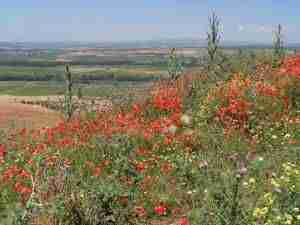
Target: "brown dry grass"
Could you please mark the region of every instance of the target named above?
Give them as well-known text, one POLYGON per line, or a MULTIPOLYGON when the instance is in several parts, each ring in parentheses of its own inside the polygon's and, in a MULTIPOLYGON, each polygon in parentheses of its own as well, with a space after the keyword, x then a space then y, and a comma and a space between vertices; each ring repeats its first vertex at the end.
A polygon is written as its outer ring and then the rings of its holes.
POLYGON ((0 129, 7 131, 7 130, 11 129, 26 128, 31 129, 44 127, 48 126, 52 126, 56 123, 62 119, 61 115, 57 112, 38 106, 26 105, 16 102, 14 97, 8 96, 0 96, 0 129))

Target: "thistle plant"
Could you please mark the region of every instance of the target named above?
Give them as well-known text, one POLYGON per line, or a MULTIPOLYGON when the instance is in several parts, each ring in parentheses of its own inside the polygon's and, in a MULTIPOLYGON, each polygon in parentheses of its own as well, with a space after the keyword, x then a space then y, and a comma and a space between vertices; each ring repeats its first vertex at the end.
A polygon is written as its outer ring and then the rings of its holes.
POLYGON ((70 120, 74 111, 73 94, 73 90, 72 92, 73 86, 72 75, 70 71, 69 65, 66 65, 65 70, 65 76, 66 86, 66 90, 64 98, 64 112, 67 120, 70 120))
POLYGON ((173 80, 175 80, 182 74, 183 70, 183 66, 179 59, 178 58, 175 47, 174 49, 173 47, 170 52, 168 65, 168 69, 169 77, 173 80))
POLYGON ((284 59, 285 53, 284 47, 283 44, 283 40, 282 27, 280 23, 277 27, 277 29, 274 33, 273 47, 273 51, 272 66, 275 68, 279 67, 282 63, 284 59))
POLYGON ((217 55, 220 47, 221 33, 221 24, 219 19, 215 13, 213 13, 209 19, 209 30, 207 33, 207 38, 208 44, 207 48, 209 59, 209 66, 212 66, 216 61, 217 55))
POLYGON ((221 33, 222 28, 220 20, 215 13, 211 13, 213 14, 209 17, 209 29, 207 33, 207 47, 208 59, 207 68, 208 74, 209 72, 216 82, 219 79, 216 79, 226 72, 226 68, 224 66, 227 60, 227 57, 220 51, 220 47, 221 33))
POLYGON ((82 87, 78 87, 77 94, 77 96, 79 100, 82 99, 83 96, 82 87))

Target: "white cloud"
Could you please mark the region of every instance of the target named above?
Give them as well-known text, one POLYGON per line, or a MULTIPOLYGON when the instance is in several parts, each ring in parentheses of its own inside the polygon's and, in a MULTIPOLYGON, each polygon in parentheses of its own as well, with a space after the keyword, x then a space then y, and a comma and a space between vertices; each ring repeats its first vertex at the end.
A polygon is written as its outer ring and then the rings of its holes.
POLYGON ((272 33, 273 31, 273 27, 269 25, 255 24, 247 24, 241 25, 240 23, 237 27, 238 32, 242 32, 255 33, 272 33))
POLYGON ((257 27, 256 31, 259 32, 268 33, 272 33, 273 30, 272 27, 263 25, 261 25, 257 27))
POLYGON ((238 26, 238 31, 241 32, 245 30, 245 26, 241 25, 238 26))

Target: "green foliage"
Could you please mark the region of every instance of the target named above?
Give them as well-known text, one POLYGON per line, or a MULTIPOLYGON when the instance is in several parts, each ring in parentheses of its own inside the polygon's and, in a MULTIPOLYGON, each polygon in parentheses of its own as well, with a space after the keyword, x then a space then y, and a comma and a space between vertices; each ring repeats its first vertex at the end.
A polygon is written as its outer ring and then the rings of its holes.
MULTIPOLYGON (((118 67, 107 68, 103 68, 96 65, 88 67, 84 66, 76 66, 72 67, 72 74, 74 81, 82 83, 90 83, 96 81, 120 81, 124 82, 126 81, 147 82, 156 80, 165 77, 166 73, 164 72, 165 68, 154 67, 146 66, 135 66, 137 67, 123 66, 119 65, 118 67)), ((64 81, 64 67, 60 66, 46 67, 29 67, 19 66, 15 67, 9 66, 0 66, 0 81, 18 81, 39 82, 43 81, 54 82, 60 82, 64 81)))

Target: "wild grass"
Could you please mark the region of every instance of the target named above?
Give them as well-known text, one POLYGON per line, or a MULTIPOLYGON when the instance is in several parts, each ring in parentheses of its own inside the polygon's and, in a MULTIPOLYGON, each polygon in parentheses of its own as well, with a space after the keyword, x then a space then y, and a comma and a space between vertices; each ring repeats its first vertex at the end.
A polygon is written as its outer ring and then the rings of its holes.
POLYGON ((2 185, 1 200, 2 221, 8 224, 89 224, 135 224, 250 225, 277 225, 288 224, 297 225, 299 220, 299 157, 300 126, 298 105, 292 102, 299 100, 299 96, 289 91, 299 86, 299 77, 272 69, 270 64, 260 68, 255 68, 257 80, 253 75, 238 73, 217 85, 204 79, 197 80, 199 89, 194 90, 192 101, 186 101, 175 84, 171 82, 159 82, 153 88, 145 101, 135 102, 127 107, 116 111, 96 114, 89 118, 60 123, 55 127, 32 131, 26 130, 18 131, 8 138, 0 148, 2 185))

